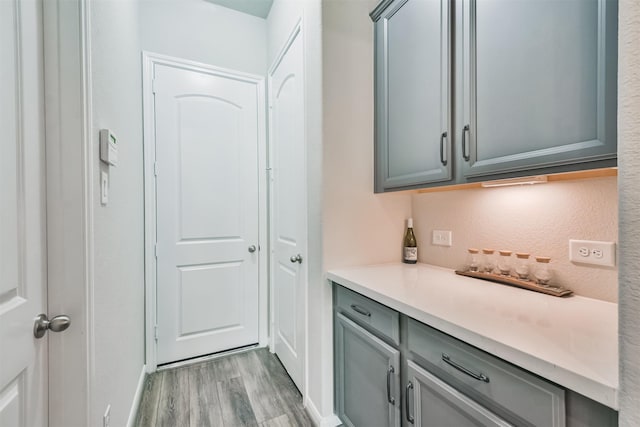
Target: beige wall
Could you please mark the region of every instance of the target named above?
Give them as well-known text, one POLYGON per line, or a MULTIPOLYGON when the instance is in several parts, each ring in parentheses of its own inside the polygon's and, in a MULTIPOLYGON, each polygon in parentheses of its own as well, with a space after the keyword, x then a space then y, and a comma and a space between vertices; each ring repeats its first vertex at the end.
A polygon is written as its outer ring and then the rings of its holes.
POLYGON ((323 185, 324 211, 323 216, 324 238, 324 263, 327 270, 345 266, 396 261, 400 259, 405 219, 411 215, 411 195, 396 193, 377 195, 373 193, 373 26, 368 14, 377 5, 377 0, 349 1, 328 0, 323 2, 323 46, 324 158, 323 185))
POLYGON ((636 0, 621 0, 619 14, 619 124, 619 159, 620 173, 619 177, 620 211, 620 307, 620 426, 630 427, 640 425, 640 408, 638 404, 640 397, 640 276, 638 272, 640 256, 640 3, 636 0))
POLYGON ((573 290, 576 294, 609 301, 617 301, 617 268, 579 265, 569 262, 569 239, 610 241, 617 242, 617 177, 600 178, 513 187, 489 188, 422 194, 413 196, 413 210, 414 224, 419 247, 419 261, 450 268, 459 268, 464 264, 468 247, 506 249, 551 257, 556 282, 573 290), (440 230, 451 230, 453 234, 453 247, 434 246, 430 243, 433 229, 440 230))
MULTIPOLYGON (((322 231, 323 247, 322 252, 324 271, 344 266, 395 261, 400 259, 404 221, 411 211, 411 196, 407 194, 374 195, 373 190, 373 29, 368 14, 375 6, 377 0, 346 1, 342 0, 323 0, 322 5, 322 98, 323 105, 322 150, 322 231)), ((328 299, 309 298, 310 316, 315 312, 323 315, 313 320, 324 322, 323 336, 314 335, 311 316, 309 330, 310 370, 314 369, 313 360, 323 360, 323 371, 310 375, 322 384, 320 396, 310 389, 312 398, 324 417, 333 413, 332 325, 331 288, 325 279, 320 284, 329 295, 328 299), (314 355, 312 348, 318 350, 314 355)))

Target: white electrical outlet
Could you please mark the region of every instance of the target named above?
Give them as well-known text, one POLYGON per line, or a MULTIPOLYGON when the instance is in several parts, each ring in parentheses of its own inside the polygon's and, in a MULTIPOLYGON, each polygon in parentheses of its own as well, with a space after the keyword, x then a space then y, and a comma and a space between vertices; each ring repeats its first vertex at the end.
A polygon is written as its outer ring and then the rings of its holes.
POLYGON ((107 407, 103 416, 103 427, 110 427, 110 414, 111 408, 110 403, 107 407))
POLYGON ((444 230, 433 230, 432 239, 432 245, 445 246, 449 247, 452 246, 452 232, 444 230))
POLYGON ((572 239, 568 242, 570 243, 569 256, 571 261, 576 263, 609 266, 616 266, 615 253, 616 251, 614 242, 591 241, 581 240, 574 240, 572 239))

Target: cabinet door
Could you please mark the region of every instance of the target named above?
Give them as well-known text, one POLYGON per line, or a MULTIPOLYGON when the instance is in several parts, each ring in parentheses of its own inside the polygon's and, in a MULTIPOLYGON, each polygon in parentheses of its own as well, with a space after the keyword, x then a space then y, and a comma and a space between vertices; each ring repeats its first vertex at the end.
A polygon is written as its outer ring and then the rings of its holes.
POLYGON ((482 426, 501 427, 512 426, 510 424, 428 372, 411 361, 408 361, 407 383, 405 400, 406 404, 405 413, 407 421, 418 426, 431 427, 473 427, 482 426))
POLYGON ((398 0, 388 3, 383 3, 384 9, 380 11, 376 9, 372 14, 375 24, 376 126, 376 191, 381 191, 442 181, 451 180, 450 80, 450 0, 398 0))
POLYGON ((615 0, 460 0, 462 27, 457 36, 462 38, 462 86, 463 112, 458 131, 462 148, 464 174, 467 178, 555 167, 559 171, 577 163, 600 161, 599 166, 614 166, 617 148, 616 138, 617 4, 615 0))
POLYGON ((346 427, 393 426, 400 427, 399 368, 399 351, 380 340, 337 312, 335 318, 335 358, 336 412, 346 427))

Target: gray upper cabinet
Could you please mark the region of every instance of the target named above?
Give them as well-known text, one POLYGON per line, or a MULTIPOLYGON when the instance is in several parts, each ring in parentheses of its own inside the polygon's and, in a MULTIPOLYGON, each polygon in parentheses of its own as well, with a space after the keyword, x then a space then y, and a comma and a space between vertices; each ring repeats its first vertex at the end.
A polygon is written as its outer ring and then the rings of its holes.
POLYGON ((617 0, 383 0, 371 14, 375 31, 375 192, 466 183, 493 179, 615 166, 617 155, 617 0))
POLYGON ((376 123, 376 192, 452 179, 451 142, 451 111, 450 107, 451 87, 450 0, 394 0, 380 5, 371 15, 375 23, 376 123))
POLYGON ((463 117, 459 130, 464 174, 467 178, 612 159, 607 166, 614 166, 617 151, 616 136, 617 2, 605 0, 461 0, 462 30, 460 34, 462 83, 460 85, 463 105, 459 106, 463 117))

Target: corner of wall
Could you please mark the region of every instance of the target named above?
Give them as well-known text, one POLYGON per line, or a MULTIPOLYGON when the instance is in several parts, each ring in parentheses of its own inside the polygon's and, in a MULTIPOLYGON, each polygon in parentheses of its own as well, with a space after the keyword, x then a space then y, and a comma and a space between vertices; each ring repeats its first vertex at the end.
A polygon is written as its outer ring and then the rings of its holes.
POLYGON ((640 331, 637 326, 640 322, 640 284, 637 261, 640 256, 640 229, 638 225, 640 218, 640 195, 637 184, 640 180, 640 154, 637 143, 640 139, 640 53, 640 3, 633 0, 621 0, 619 4, 618 130, 619 196, 619 257, 619 344, 620 356, 619 376, 620 382, 619 395, 620 405, 619 422, 621 427, 630 427, 640 425, 640 408, 637 403, 640 395, 640 331))
POLYGON ((146 366, 147 365, 143 364, 141 370, 136 389, 129 413, 127 423, 127 427, 135 427, 135 424, 140 405, 142 399, 142 395, 144 388, 147 376, 146 370, 146 366))

